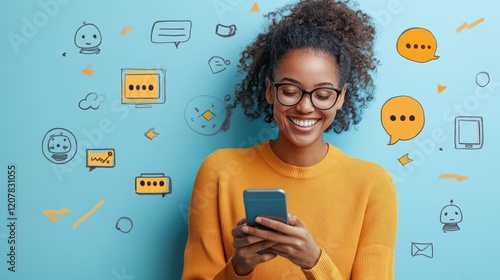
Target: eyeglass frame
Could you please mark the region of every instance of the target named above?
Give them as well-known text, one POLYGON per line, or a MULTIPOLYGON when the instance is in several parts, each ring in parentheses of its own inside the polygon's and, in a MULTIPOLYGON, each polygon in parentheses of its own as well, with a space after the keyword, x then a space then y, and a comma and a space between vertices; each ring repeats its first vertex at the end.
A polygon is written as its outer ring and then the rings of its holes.
POLYGON ((328 110, 334 107, 337 102, 339 97, 342 94, 342 90, 334 87, 320 87, 316 88, 311 91, 304 90, 304 89, 297 85, 292 83, 276 83, 273 81, 271 81, 272 85, 275 87, 277 100, 284 106, 295 106, 300 103, 304 96, 306 94, 310 96, 311 103, 316 109, 321 110, 328 110), (282 85, 291 85, 296 87, 302 91, 302 95, 301 97, 295 104, 289 105, 284 104, 279 98, 278 91, 280 86, 284 86, 282 85), (336 98, 332 105, 328 108, 320 108, 315 105, 312 96, 313 93, 320 89, 329 89, 335 91, 337 94, 336 98))

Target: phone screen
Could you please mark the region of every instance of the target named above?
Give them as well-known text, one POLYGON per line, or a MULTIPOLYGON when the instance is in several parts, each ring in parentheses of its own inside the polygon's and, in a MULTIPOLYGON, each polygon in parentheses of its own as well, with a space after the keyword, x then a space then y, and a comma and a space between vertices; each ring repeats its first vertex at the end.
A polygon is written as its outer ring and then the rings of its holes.
POLYGON ((288 223, 288 216, 286 196, 285 192, 280 189, 267 189, 263 190, 257 189, 259 190, 245 190, 243 195, 244 195, 245 212, 246 214, 247 224, 251 226, 258 226, 254 219, 258 216, 266 217, 286 223, 288 223))

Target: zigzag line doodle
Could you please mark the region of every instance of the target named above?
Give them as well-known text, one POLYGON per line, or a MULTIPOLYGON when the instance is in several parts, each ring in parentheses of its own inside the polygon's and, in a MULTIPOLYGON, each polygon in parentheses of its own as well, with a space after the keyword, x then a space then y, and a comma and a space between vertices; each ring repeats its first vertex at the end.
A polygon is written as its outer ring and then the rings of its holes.
POLYGON ((105 158, 104 159, 100 157, 91 157, 91 161, 98 161, 102 163, 109 162, 108 160, 109 158, 109 156, 105 158))
POLYGON ((71 212, 71 210, 67 208, 62 208, 59 210, 42 210, 42 213, 45 215, 54 222, 56 223, 58 222, 58 218, 54 215, 58 215, 63 216, 71 212))

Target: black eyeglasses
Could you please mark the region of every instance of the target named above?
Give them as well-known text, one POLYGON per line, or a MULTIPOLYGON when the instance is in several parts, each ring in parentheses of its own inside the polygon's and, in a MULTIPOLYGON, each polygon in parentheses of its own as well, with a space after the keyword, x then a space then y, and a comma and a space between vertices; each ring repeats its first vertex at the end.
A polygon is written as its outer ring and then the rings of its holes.
POLYGON ((307 91, 298 86, 294 84, 288 83, 276 83, 272 82, 272 83, 276 89, 277 94, 277 98, 280 103, 285 106, 294 106, 300 102, 305 94, 310 95, 311 101, 314 107, 321 110, 327 110, 333 107, 337 101, 338 97, 341 93, 341 89, 330 87, 320 87, 315 89, 311 91, 307 91))

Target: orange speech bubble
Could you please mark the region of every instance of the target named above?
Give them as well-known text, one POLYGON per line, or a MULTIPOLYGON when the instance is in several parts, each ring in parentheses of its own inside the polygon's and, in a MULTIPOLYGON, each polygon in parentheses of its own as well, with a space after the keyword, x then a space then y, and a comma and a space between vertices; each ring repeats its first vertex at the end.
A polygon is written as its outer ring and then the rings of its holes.
POLYGON ((429 30, 422 28, 411 28, 406 30, 402 33, 398 39, 397 44, 397 50, 400 55, 405 58, 412 61, 423 63, 438 59, 440 57, 435 55, 437 48, 437 42, 433 34, 429 30))
POLYGON ((115 150, 113 149, 87 149, 87 162, 86 160, 87 166, 90 168, 89 171, 95 170, 93 169, 97 168, 111 168, 115 167, 115 150))
POLYGON ((136 193, 145 195, 143 194, 149 195, 160 194, 164 197, 172 192, 172 188, 171 181, 170 177, 166 176, 162 173, 141 173, 140 177, 136 177, 135 185, 136 193))
POLYGON ((425 118, 423 108, 417 100, 409 96, 398 96, 390 99, 382 106, 381 117, 382 124, 385 130, 390 136, 389 144, 391 145, 400 140, 410 140, 420 133, 423 128, 425 118))

